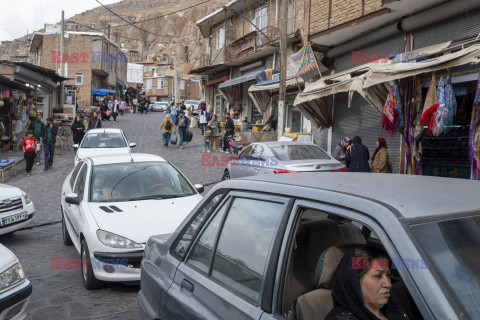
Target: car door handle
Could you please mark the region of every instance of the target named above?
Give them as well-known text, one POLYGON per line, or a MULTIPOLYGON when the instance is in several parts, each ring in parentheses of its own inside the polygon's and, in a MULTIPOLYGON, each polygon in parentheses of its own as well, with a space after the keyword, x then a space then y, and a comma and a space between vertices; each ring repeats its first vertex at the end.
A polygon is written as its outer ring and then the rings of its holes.
POLYGON ((193 293, 194 289, 194 285, 190 282, 184 279, 181 283, 181 288, 182 288, 191 293, 193 293))

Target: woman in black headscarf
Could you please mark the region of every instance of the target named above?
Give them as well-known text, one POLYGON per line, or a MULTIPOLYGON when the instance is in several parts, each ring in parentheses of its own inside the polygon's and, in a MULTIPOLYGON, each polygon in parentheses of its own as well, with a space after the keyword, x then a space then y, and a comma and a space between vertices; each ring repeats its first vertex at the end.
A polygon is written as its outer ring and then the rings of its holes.
POLYGON ((347 251, 338 266, 334 274, 332 282, 332 295, 334 307, 324 320, 404 320, 408 318, 398 305, 393 302, 390 297, 390 290, 392 286, 390 278, 390 261, 384 252, 376 248, 363 245, 360 245, 347 251))
POLYGON ((71 128, 73 135, 73 140, 74 144, 79 144, 82 140, 85 133, 85 126, 80 116, 78 115, 77 115, 71 127, 71 128))
POLYGON ((368 162, 370 158, 369 151, 367 147, 362 144, 362 140, 359 136, 355 136, 352 140, 352 145, 347 148, 345 159, 349 172, 370 172, 370 167, 368 162))

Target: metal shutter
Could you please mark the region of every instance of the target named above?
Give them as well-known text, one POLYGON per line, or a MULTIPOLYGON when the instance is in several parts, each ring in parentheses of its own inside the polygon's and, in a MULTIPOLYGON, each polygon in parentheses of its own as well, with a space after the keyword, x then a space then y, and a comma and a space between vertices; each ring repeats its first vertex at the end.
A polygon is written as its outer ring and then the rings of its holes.
POLYGON ((350 139, 357 135, 361 137, 363 144, 367 146, 371 157, 376 147, 376 143, 379 137, 385 137, 387 142, 388 150, 394 173, 398 173, 400 156, 400 146, 401 136, 398 134, 393 138, 388 135, 382 136, 382 124, 381 115, 359 95, 355 92, 352 102, 350 110, 347 105, 348 97, 348 93, 340 93, 335 96, 335 103, 333 113, 333 132, 332 149, 336 146, 343 137, 349 137, 350 139))
POLYGON ((324 130, 316 129, 312 129, 312 133, 315 144, 319 146, 326 151, 328 151, 328 129, 322 129, 324 130))

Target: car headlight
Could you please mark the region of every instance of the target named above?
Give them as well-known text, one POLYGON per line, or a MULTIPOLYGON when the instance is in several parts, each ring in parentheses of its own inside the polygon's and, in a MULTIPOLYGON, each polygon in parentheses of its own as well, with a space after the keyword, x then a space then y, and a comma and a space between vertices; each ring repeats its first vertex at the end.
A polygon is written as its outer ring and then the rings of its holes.
POLYGON ((139 244, 127 238, 99 229, 96 233, 99 240, 105 245, 109 247, 121 249, 130 249, 141 248, 143 247, 139 244))
POLYGON ((28 204, 32 202, 32 201, 28 195, 27 193, 23 192, 22 193, 25 200, 25 204, 28 204))
POLYGON ((1 291, 14 285, 24 280, 25 279, 25 275, 22 267, 20 263, 17 263, 2 273, 0 275, 0 291, 1 291))

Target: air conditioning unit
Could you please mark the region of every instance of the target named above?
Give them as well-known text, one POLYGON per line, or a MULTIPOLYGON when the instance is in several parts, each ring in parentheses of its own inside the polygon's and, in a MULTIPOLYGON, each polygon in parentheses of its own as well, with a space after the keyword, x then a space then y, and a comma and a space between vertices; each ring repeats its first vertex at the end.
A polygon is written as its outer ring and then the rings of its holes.
POLYGON ((278 80, 279 82, 280 78, 280 73, 277 73, 272 75, 272 80, 278 80))

